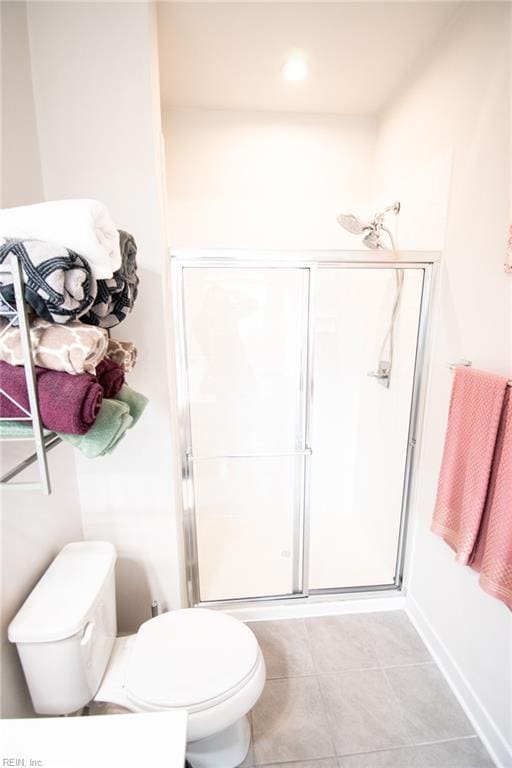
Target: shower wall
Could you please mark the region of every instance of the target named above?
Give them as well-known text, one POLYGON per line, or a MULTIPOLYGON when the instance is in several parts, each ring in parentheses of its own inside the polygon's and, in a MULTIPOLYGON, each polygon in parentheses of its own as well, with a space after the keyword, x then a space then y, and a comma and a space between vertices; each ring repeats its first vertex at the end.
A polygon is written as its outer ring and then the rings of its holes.
POLYGON ((323 115, 199 109, 170 109, 163 112, 163 129, 165 145, 169 232, 169 241, 173 247, 292 248, 302 249, 354 247, 354 238, 342 231, 335 218, 341 209, 368 211, 377 124, 373 117, 352 117, 340 115, 323 115))

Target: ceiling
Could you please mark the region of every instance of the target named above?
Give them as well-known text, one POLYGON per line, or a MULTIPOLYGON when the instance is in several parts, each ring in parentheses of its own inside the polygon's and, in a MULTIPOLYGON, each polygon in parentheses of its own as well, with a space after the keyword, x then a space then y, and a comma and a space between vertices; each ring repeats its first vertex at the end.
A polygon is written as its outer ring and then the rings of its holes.
POLYGON ((268 3, 222 3, 164 2, 158 4, 158 15, 161 89, 164 106, 198 107, 231 109, 335 113, 361 115, 378 114, 428 57, 440 36, 461 6, 461 2, 268 3), (304 82, 288 83, 280 73, 287 53, 297 48, 307 56, 310 74, 304 82))

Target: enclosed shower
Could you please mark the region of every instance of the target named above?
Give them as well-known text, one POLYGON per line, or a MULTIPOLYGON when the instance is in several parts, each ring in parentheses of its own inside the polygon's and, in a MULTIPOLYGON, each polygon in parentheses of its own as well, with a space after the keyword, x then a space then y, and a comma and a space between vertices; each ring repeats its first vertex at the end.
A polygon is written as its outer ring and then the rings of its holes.
POLYGON ((305 598, 310 595, 399 589, 402 580, 408 501, 412 475, 432 263, 428 255, 401 254, 399 268, 404 271, 399 314, 395 321, 393 374, 386 387, 380 386, 374 368, 395 301, 397 263, 389 251, 375 256, 367 252, 269 253, 198 251, 174 253, 172 261, 176 309, 184 521, 188 591, 191 604, 283 598, 305 598))

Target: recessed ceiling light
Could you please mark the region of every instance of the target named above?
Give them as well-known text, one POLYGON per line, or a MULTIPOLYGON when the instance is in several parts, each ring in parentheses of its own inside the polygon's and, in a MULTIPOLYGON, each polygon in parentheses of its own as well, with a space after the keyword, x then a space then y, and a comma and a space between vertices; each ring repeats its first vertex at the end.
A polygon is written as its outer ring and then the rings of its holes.
POLYGON ((282 72, 285 79, 292 82, 296 82, 304 80, 308 75, 308 64, 305 55, 301 53, 293 53, 288 56, 283 66, 282 72))

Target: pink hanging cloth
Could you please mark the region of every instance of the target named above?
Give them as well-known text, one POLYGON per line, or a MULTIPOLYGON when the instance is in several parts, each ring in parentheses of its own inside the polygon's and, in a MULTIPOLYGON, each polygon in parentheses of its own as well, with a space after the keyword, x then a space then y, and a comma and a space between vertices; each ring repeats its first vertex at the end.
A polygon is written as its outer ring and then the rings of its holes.
POLYGON ((480 534, 472 567, 480 573, 480 584, 483 589, 496 598, 502 600, 512 611, 512 394, 509 386, 506 393, 494 456, 488 495, 480 534))
POLYGON ((473 558, 484 511, 500 419, 507 385, 507 378, 470 368, 460 367, 455 371, 442 464, 431 530, 440 536, 456 552, 456 560, 462 564, 470 564, 473 558))

